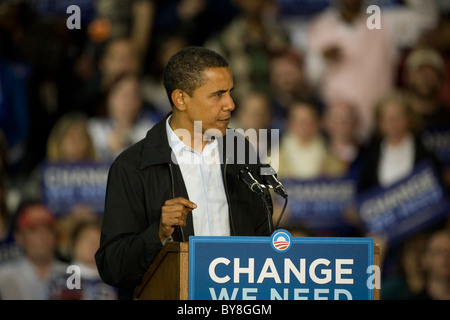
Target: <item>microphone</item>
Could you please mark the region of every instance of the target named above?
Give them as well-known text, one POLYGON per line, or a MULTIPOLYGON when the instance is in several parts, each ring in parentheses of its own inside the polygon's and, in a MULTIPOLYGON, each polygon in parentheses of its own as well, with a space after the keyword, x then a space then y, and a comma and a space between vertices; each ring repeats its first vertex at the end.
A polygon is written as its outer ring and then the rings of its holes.
POLYGON ((243 182, 249 187, 251 191, 257 193, 261 198, 264 204, 264 207, 267 214, 267 218, 268 224, 269 234, 272 234, 273 230, 273 223, 272 218, 273 210, 272 205, 270 199, 270 194, 265 185, 261 184, 253 177, 251 169, 249 167, 245 167, 238 172, 239 179, 243 182))
POLYGON ((239 179, 247 185, 251 191, 256 193, 260 195, 260 196, 264 195, 265 186, 260 184, 253 176, 251 172, 251 168, 245 167, 239 171, 239 179))
POLYGON ((264 167, 264 170, 261 170, 261 175, 266 185, 274 189, 275 193, 276 193, 286 199, 288 195, 284 186, 277 178, 276 176, 276 172, 272 167, 268 165, 267 167, 264 167))

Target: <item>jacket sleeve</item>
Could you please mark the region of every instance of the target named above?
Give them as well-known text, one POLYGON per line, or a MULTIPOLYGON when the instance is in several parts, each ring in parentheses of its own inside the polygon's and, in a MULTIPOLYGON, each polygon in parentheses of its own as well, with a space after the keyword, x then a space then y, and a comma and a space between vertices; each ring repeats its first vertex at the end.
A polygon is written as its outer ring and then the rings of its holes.
POLYGON ((144 180, 142 174, 136 167, 116 160, 109 170, 105 203, 105 209, 102 226, 100 246, 95 256, 98 270, 103 281, 113 286, 127 288, 133 288, 139 284, 148 267, 162 248, 162 244, 158 235, 159 220, 152 223, 148 221, 145 203, 144 180))

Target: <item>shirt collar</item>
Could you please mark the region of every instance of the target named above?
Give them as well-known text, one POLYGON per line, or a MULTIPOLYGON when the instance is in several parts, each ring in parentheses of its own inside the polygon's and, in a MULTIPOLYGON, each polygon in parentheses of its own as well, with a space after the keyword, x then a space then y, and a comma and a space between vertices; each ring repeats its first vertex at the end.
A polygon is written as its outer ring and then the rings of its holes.
POLYGON ((173 152, 176 154, 185 147, 187 147, 179 138, 171 128, 169 123, 172 116, 171 114, 167 119, 166 122, 166 131, 169 145, 173 152))
MULTIPOLYGON (((181 150, 186 150, 194 153, 198 153, 195 150, 183 143, 180 139, 171 128, 169 123, 172 116, 171 114, 167 119, 166 122, 166 131, 169 145, 173 152, 177 155, 178 155, 181 150)), ((207 143, 203 149, 202 154, 204 156, 206 156, 210 154, 214 148, 216 148, 218 144, 216 139, 212 139, 212 140, 207 142, 207 143)))

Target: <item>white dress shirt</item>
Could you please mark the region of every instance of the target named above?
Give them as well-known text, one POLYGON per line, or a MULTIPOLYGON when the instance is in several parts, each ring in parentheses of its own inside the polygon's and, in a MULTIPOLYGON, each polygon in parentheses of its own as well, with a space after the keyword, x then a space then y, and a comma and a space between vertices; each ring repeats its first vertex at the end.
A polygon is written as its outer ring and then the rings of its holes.
POLYGON ((171 117, 170 115, 166 123, 166 128, 169 145, 176 157, 177 163, 179 165, 190 201, 194 202, 198 207, 192 211, 194 234, 197 236, 229 236, 230 234, 228 207, 220 163, 218 143, 216 140, 207 142, 201 154, 197 152, 182 142, 172 129, 169 124, 171 117))

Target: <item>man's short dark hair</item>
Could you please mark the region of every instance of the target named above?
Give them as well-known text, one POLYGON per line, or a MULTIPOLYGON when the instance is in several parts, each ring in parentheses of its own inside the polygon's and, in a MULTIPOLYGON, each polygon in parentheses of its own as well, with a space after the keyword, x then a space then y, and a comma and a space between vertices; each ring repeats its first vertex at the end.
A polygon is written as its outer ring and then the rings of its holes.
POLYGON ((163 73, 163 83, 171 105, 173 106, 171 95, 174 90, 178 89, 182 90, 191 96, 196 88, 197 88, 204 84, 206 80, 203 73, 204 69, 215 68, 228 67, 227 61, 219 54, 211 50, 202 47, 194 46, 190 46, 185 48, 184 48, 171 57, 163 73))

